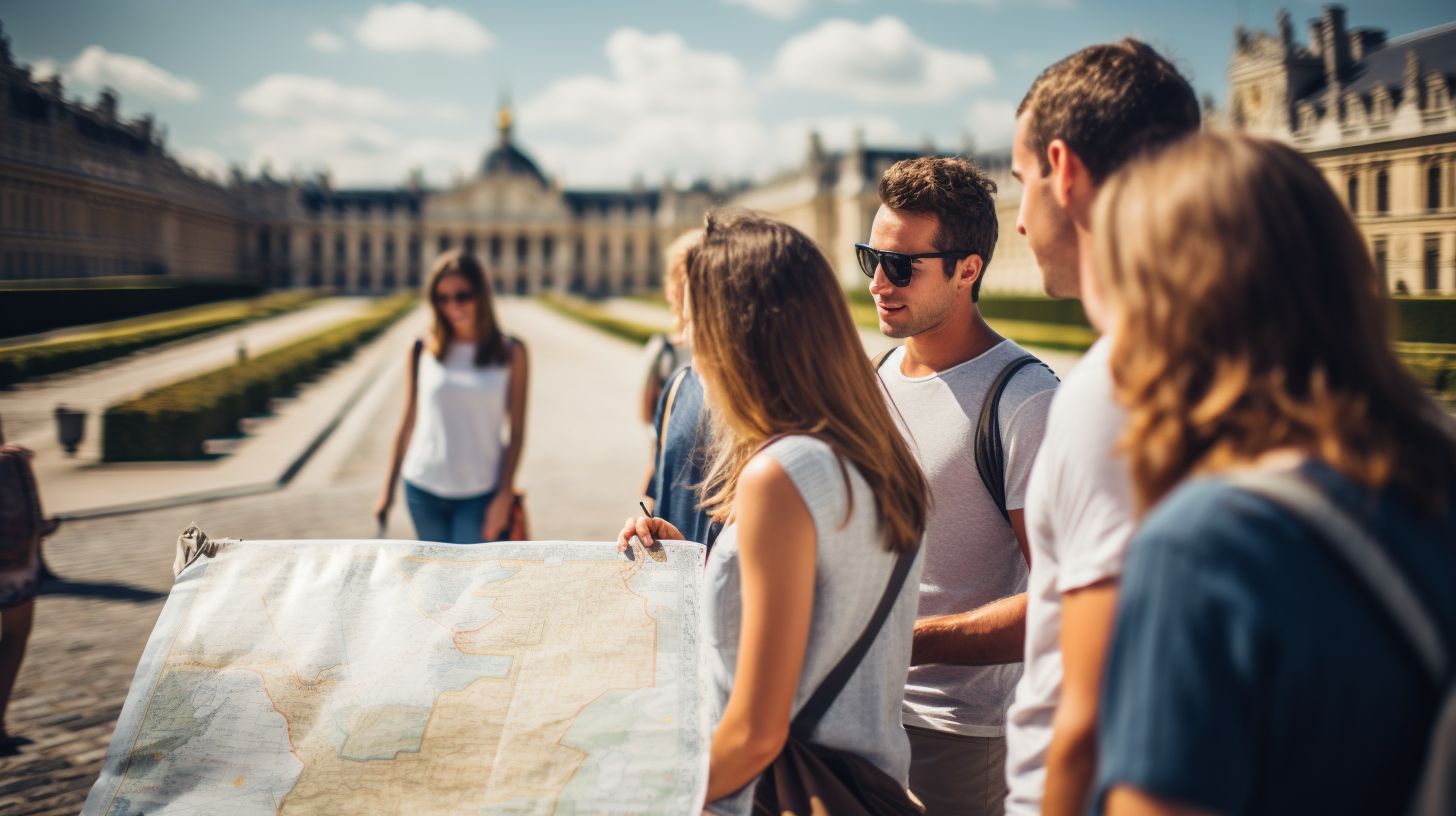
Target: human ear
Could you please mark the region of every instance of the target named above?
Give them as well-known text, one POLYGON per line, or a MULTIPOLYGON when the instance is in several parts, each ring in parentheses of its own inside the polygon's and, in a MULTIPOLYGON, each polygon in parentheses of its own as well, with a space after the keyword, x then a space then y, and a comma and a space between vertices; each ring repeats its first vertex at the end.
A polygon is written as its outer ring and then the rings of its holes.
POLYGON ((1055 139, 1046 147, 1046 158, 1050 168, 1049 174, 1053 196, 1061 208, 1066 209, 1071 201, 1076 172, 1081 166, 1080 160, 1063 139, 1055 139))
POLYGON ((981 275, 984 263, 982 257, 976 253, 962 259, 957 265, 956 274, 962 284, 968 288, 974 285, 981 275))

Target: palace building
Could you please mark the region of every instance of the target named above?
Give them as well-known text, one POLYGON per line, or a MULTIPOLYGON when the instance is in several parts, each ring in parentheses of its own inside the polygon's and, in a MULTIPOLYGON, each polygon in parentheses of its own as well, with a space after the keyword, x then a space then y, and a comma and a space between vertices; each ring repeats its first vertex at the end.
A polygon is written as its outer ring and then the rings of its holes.
POLYGON ((1452 101, 1452 83, 1456 76, 1456 23, 1393 38, 1375 28, 1347 28, 1344 8, 1326 5, 1322 16, 1309 22, 1306 43, 1298 43, 1288 12, 1279 13, 1275 33, 1238 30, 1229 71, 1229 120, 1234 126, 1288 141, 1316 163, 1348 207, 1368 241, 1379 272, 1390 289, 1400 294, 1456 293, 1456 107, 1452 101))

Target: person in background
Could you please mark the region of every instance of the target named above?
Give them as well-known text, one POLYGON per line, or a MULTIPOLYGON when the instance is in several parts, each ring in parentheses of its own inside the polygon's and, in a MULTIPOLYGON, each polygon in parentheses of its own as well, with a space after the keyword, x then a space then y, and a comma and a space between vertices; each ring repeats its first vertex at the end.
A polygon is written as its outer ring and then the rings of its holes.
MULTIPOLYGON (((699 372, 714 425, 714 456, 703 488, 703 503, 711 517, 726 524, 707 563, 704 591, 704 624, 713 725, 707 791, 709 813, 749 814, 756 780, 784 749, 795 714, 867 628, 882 597, 892 599, 888 619, 809 738, 816 744, 852 753, 876 767, 903 799, 911 754, 899 714, 911 648, 918 588, 919 550, 928 499, 926 482, 882 399, 834 273, 812 240, 787 225, 752 214, 730 210, 710 215, 702 243, 687 256, 687 306, 699 372)), ((634 536, 651 548, 657 539, 682 539, 682 533, 661 518, 630 519, 617 540, 624 550, 634 536)))
MULTIPOLYGON (((1097 696, 1125 549, 1135 523, 1130 477, 1114 449, 1125 419, 1113 398, 1107 362, 1109 341, 1099 339, 1067 375, 1051 404, 1045 433, 1026 493, 1025 526, 1031 549, 1023 672, 1007 717, 1007 812, 1016 816, 1085 814, 1096 765, 1097 696)), ((1048 67, 1034 82, 1019 106, 1012 149, 1012 173, 1024 186, 1017 222, 1040 270, 1048 296, 1080 299, 1094 327, 1101 326, 1095 293, 1085 282, 1091 274, 1092 204, 1103 181, 1133 157, 1165 146, 1199 129, 1200 111, 1193 89, 1170 62, 1144 43, 1130 39, 1085 48, 1048 67)))
POLYGON ((26 650, 33 625, 35 601, 42 580, 41 541, 59 526, 58 520, 44 518, 38 488, 31 464, 32 452, 22 446, 4 443, 4 427, 0 425, 0 756, 15 754, 20 745, 30 742, 26 738, 9 734, 5 726, 5 716, 26 650))
POLYGON ((432 318, 428 337, 415 341, 409 351, 404 409, 394 440, 386 484, 375 506, 375 519, 385 528, 399 478, 403 477, 406 502, 420 540, 459 544, 497 540, 509 529, 516 500, 514 480, 524 444, 528 365, 525 345, 501 332, 485 270, 476 258, 457 250, 444 253, 435 260, 424 287, 432 318))
POLYGON ((673 324, 669 333, 653 335, 646 344, 647 372, 641 395, 640 411, 643 423, 655 426, 660 402, 670 378, 681 368, 691 365, 692 357, 691 343, 685 332, 682 299, 684 282, 680 267, 686 251, 701 238, 702 230, 696 229, 684 233, 667 246, 663 256, 667 272, 663 285, 663 293, 672 316, 673 324))
POLYGON ((1112 814, 1362 814, 1406 812, 1451 675, 1433 684, 1400 625, 1319 525, 1342 514, 1389 560, 1429 619, 1447 660, 1456 653, 1456 445, 1451 418, 1425 395, 1394 353, 1387 301, 1365 241, 1319 169, 1285 143, 1234 134, 1205 133, 1130 167, 1109 181, 1094 212, 1095 266, 1111 342, 1110 362, 1117 398, 1129 413, 1120 449, 1127 459, 1142 523, 1129 548, 1102 694, 1096 812, 1112 814), (1270 475, 1304 484, 1324 508, 1314 517, 1237 480, 1270 475))
POLYGON ((674 333, 682 339, 678 346, 689 351, 689 361, 670 375, 659 395, 653 418, 654 453, 644 490, 645 503, 655 514, 669 522, 691 541, 702 543, 710 549, 722 527, 702 509, 698 489, 706 475, 710 445, 701 380, 691 364, 689 339, 683 305, 683 292, 686 282, 686 254, 702 239, 702 230, 694 230, 681 236, 668 247, 665 289, 675 324, 674 333))

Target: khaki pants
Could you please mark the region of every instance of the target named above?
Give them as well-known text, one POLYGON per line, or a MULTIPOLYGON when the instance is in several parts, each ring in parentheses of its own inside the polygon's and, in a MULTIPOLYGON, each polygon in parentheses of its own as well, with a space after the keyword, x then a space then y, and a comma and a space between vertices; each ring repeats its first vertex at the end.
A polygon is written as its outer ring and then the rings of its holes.
POLYGON ((1002 816, 1008 789, 1005 778, 1006 745, 1005 737, 972 737, 906 726, 912 753, 908 787, 926 806, 926 816, 1002 816))

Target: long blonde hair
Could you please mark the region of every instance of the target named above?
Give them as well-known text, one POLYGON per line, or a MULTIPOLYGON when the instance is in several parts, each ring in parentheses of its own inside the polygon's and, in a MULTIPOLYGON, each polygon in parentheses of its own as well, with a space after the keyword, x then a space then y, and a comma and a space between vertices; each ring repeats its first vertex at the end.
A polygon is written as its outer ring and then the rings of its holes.
POLYGON ((702 377, 715 428, 714 455, 702 489, 704 509, 716 520, 725 521, 732 513, 739 474, 762 444, 778 434, 809 433, 828 443, 842 460, 857 467, 876 499, 878 516, 890 550, 904 551, 917 545, 924 529, 929 499, 926 480, 890 415, 871 366, 850 319, 845 298, 826 259, 806 236, 789 226, 752 213, 730 210, 711 213, 701 242, 687 256, 688 311, 695 352, 694 364, 702 377))
POLYGON ((424 296, 431 309, 432 320, 429 335, 429 352, 441 361, 453 339, 453 330, 434 299, 440 281, 450 275, 458 275, 464 279, 473 291, 476 301, 476 349, 474 360, 475 366, 504 365, 508 360, 505 338, 500 329, 495 311, 492 292, 485 269, 477 258, 460 250, 448 250, 437 256, 424 282, 424 296))
POLYGON ((1393 353, 1387 299, 1357 227, 1317 169, 1293 149, 1278 142, 1230 133, 1203 133, 1134 164, 1107 182, 1094 210, 1095 262, 1104 296, 1112 310, 1112 368, 1117 397, 1131 412, 1121 447, 1129 459, 1138 501, 1146 510, 1189 474, 1227 469, 1283 447, 1306 451, 1357 483, 1373 489, 1391 485, 1429 514, 1448 512, 1456 479, 1456 441, 1441 427, 1442 416, 1393 353))

